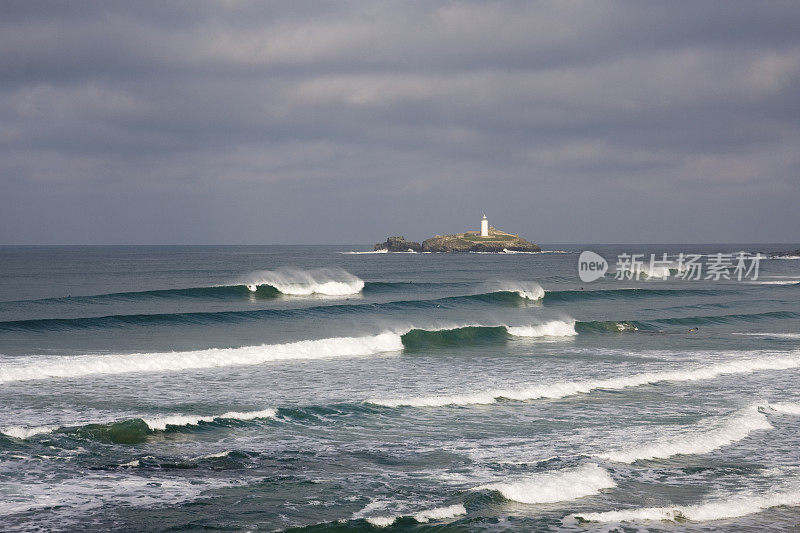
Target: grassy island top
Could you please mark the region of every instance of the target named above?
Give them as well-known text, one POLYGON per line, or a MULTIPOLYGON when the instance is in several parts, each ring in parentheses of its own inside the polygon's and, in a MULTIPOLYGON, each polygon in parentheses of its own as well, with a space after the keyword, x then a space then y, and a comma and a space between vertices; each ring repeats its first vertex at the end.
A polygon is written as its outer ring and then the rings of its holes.
POLYGON ((511 241, 519 239, 519 235, 504 232, 493 227, 490 227, 488 233, 490 234, 486 237, 480 236, 480 232, 476 231, 468 231, 460 234, 448 235, 443 237, 459 238, 473 242, 511 241))

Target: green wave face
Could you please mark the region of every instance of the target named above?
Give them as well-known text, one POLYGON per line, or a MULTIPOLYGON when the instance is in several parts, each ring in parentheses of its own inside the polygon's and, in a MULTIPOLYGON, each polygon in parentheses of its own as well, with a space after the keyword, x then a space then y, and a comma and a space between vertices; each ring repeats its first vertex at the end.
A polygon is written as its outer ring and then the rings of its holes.
POLYGON ((506 342, 510 336, 504 326, 469 326, 458 328, 434 331, 419 329, 414 329, 405 334, 401 338, 406 351, 413 351, 443 347, 455 347, 464 345, 487 344, 493 344, 506 342))

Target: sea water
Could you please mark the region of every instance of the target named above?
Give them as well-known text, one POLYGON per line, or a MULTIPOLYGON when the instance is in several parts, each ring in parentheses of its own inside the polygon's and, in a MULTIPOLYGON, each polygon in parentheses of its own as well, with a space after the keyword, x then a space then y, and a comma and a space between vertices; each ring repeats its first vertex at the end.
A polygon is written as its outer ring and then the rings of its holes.
POLYGON ((793 530, 800 520, 800 260, 762 260, 758 280, 613 279, 613 263, 618 253, 704 253, 782 250, 788 247, 738 244, 723 246, 591 246, 612 263, 612 271, 599 281, 582 284, 577 275, 579 246, 549 245, 539 254, 456 254, 370 253, 367 246, 115 247, 2 247, 0 254, 0 527, 3 531, 104 529, 158 531, 195 529, 333 531, 578 531, 793 530))

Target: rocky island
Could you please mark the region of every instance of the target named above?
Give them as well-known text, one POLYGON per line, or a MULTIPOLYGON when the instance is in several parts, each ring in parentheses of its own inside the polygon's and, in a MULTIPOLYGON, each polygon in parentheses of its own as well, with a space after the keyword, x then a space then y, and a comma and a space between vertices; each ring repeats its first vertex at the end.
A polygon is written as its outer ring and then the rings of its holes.
POLYGON ((384 242, 375 245, 374 250, 379 251, 385 250, 389 252, 441 252, 445 253, 460 252, 535 252, 541 251, 539 246, 526 240, 518 235, 504 232, 488 225, 488 222, 484 214, 481 224, 481 231, 468 231, 463 233, 448 235, 437 235, 422 242, 409 241, 400 236, 390 237, 384 242))

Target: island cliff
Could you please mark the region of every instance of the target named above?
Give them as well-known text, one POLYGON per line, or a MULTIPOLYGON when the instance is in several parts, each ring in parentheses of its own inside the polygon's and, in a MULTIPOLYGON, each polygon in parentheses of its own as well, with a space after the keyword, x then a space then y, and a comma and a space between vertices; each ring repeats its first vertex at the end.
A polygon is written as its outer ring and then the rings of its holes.
POLYGON ((539 246, 524 239, 517 235, 504 232, 490 226, 487 236, 483 236, 477 231, 468 231, 463 233, 448 235, 439 235, 425 240, 422 244, 412 241, 408 241, 403 237, 389 237, 386 242, 377 244, 373 247, 376 251, 385 250, 389 252, 402 252, 413 251, 450 253, 455 252, 536 252, 541 251, 539 246))

